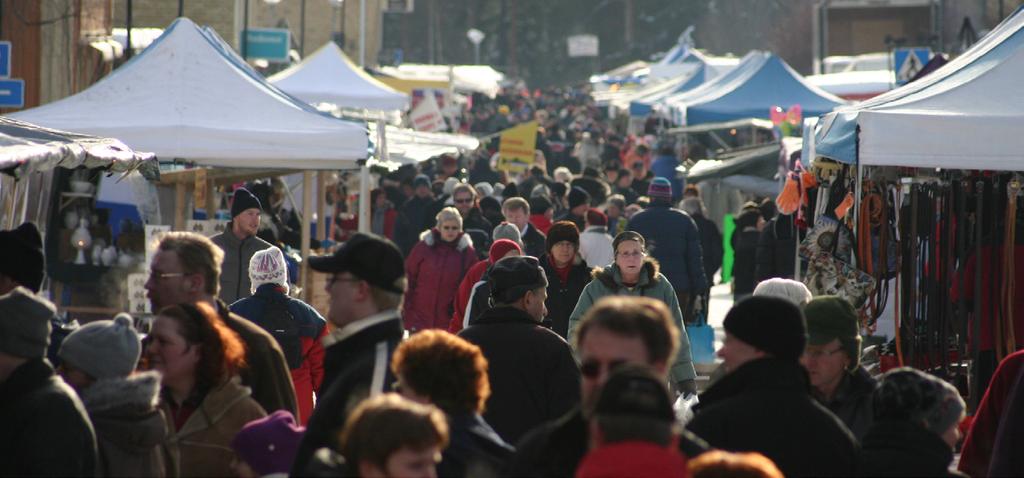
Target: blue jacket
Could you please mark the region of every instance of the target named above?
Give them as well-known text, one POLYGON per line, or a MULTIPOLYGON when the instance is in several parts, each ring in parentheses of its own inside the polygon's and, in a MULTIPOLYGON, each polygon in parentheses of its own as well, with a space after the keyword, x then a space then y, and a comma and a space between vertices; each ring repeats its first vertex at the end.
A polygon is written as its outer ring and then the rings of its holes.
POLYGON ((230 305, 231 312, 257 323, 263 315, 264 309, 267 301, 287 297, 288 303, 287 307, 289 312, 298 323, 301 339, 317 340, 326 326, 326 320, 311 306, 299 300, 285 296, 274 284, 263 284, 257 288, 256 292, 250 297, 239 300, 230 305))
POLYGON ((703 269, 702 252, 699 232, 693 219, 683 211, 672 208, 663 203, 654 203, 647 209, 634 215, 629 224, 628 229, 639 233, 645 238, 648 251, 661 264, 661 271, 677 291, 691 291, 702 292, 709 286, 703 269))
POLYGON ((682 163, 673 155, 659 155, 654 158, 650 168, 655 177, 662 177, 670 181, 672 188, 673 203, 681 199, 684 185, 684 181, 677 176, 676 168, 682 163))

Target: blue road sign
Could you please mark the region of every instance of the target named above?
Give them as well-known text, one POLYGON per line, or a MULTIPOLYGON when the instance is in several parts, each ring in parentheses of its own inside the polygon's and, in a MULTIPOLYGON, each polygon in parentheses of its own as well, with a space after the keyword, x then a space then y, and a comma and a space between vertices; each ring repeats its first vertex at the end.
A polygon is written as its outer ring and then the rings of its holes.
POLYGON ((288 54, 290 46, 290 31, 286 29, 268 28, 261 28, 257 29, 247 29, 245 32, 246 49, 245 50, 247 59, 264 59, 270 62, 274 62, 283 63, 289 60, 288 54))
POLYGON ((11 74, 11 42, 7 41, 0 41, 0 78, 9 78, 11 74))
POLYGON ((5 79, 0 81, 0 107, 9 108, 20 108, 24 107, 24 80, 20 79, 5 79))
POLYGON ((896 85, 904 85, 918 73, 921 71, 931 58, 931 49, 924 47, 910 47, 906 48, 896 48, 893 52, 893 62, 896 81, 896 85))

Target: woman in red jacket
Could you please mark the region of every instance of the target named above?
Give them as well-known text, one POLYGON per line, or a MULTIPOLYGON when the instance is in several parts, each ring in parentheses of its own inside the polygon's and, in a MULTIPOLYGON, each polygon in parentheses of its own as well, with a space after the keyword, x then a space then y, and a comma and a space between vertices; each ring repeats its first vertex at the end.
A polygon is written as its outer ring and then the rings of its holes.
POLYGON ((481 280, 488 268, 498 260, 511 255, 522 255, 522 248, 515 242, 508 239, 498 239, 490 247, 488 261, 480 261, 469 270, 460 284, 453 304, 454 312, 448 325, 448 331, 454 334, 462 330, 466 309, 475 285, 481 280))
POLYGON ((453 302, 458 286, 469 269, 478 262, 471 238, 462 231, 462 219, 458 210, 447 206, 436 215, 436 227, 424 232, 406 260, 407 287, 403 311, 404 327, 411 332, 431 328, 447 328, 453 309, 453 302))

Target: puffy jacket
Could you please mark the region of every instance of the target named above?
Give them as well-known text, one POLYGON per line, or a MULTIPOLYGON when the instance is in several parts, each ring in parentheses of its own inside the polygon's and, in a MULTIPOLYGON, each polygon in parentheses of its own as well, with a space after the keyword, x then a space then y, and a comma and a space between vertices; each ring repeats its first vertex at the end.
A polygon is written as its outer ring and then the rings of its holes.
POLYGON ((242 299, 230 306, 232 312, 255 323, 260 324, 268 302, 272 300, 286 300, 288 312, 296 321, 299 332, 303 359, 299 367, 291 370, 291 374, 296 396, 299 413, 297 417, 303 425, 307 423, 313 408, 313 393, 319 393, 324 374, 323 370, 324 352, 321 340, 327 333, 326 321, 314 308, 302 301, 286 296, 280 288, 273 284, 265 284, 260 286, 252 297, 242 299))
POLYGON ((421 241, 415 246, 405 262, 408 283, 403 310, 404 326, 411 331, 433 328, 446 329, 454 311, 453 302, 458 286, 469 269, 478 262, 472 241, 467 234, 461 234, 456 240, 449 243, 440 240, 440 234, 435 228, 421 234, 421 241))
POLYGON ((124 476, 144 476, 163 477, 167 469, 162 446, 168 430, 163 414, 158 407, 159 401, 160 375, 155 372, 143 372, 128 377, 98 380, 79 393, 95 429, 98 448, 97 476, 103 477, 124 476))
POLYGON ((220 284, 220 292, 219 297, 228 304, 251 295, 251 285, 248 272, 250 259, 256 252, 270 248, 271 244, 255 236, 240 240, 232 231, 230 222, 226 231, 211 237, 211 241, 223 250, 224 254, 223 261, 221 265, 220 284))
POLYGON ((548 283, 545 305, 548 313, 546 319, 551 325, 552 330, 563 338, 568 340, 569 320, 578 302, 583 290, 590 281, 590 269, 585 261, 577 255, 575 258, 565 282, 559 277, 554 267, 553 262, 549 255, 543 255, 539 261, 545 272, 548 283))
POLYGON ((856 463, 856 440, 840 420, 811 397, 809 379, 805 370, 797 361, 772 358, 763 358, 748 362, 721 378, 701 395, 694 417, 687 426, 692 432, 703 438, 713 447, 735 452, 756 451, 770 458, 787 477, 812 476, 852 476, 856 463))
POLYGON ((686 380, 694 380, 696 376, 690 352, 690 345, 683 322, 677 295, 666 277, 659 272, 658 262, 648 257, 645 261, 639 281, 635 287, 630 288, 623 285, 618 265, 612 264, 603 268, 595 268, 592 272, 592 279, 583 291, 569 321, 568 336, 574 338, 575 330, 583 316, 602 297, 615 295, 648 297, 663 301, 673 316, 673 321, 680 333, 680 347, 674 363, 671 368, 670 377, 677 384, 686 380))
POLYGON ((660 263, 666 276, 675 289, 683 292, 692 291, 699 293, 704 291, 708 286, 704 271, 700 238, 697 227, 692 218, 684 212, 664 204, 655 203, 645 210, 634 215, 627 228, 644 236, 649 253, 660 263))
POLYGON ((488 363, 488 374, 492 392, 487 402, 484 418, 505 441, 515 443, 528 431, 544 422, 562 416, 580 401, 580 373, 572 352, 566 341, 537 322, 524 311, 511 307, 497 307, 484 312, 477 322, 460 332, 459 336, 480 347, 488 363))
POLYGON ((168 459, 167 476, 229 476, 233 474, 230 464, 234 455, 229 443, 246 423, 267 415, 256 401, 251 398, 249 388, 242 386, 237 376, 226 380, 211 390, 203 397, 196 410, 185 420, 180 429, 175 429, 172 409, 166 399, 162 399, 160 407, 164 414, 167 427, 171 432, 164 442, 164 451, 168 459))
POLYGON ((96 472, 97 446, 93 428, 85 410, 77 395, 55 372, 44 358, 30 360, 18 367, 0 386, 0 471, 0 476, 93 476, 96 472))

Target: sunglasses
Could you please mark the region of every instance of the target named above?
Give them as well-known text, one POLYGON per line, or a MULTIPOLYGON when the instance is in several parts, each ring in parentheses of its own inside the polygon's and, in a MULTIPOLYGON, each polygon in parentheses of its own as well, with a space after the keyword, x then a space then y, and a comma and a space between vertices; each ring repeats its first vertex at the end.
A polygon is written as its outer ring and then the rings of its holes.
MULTIPOLYGON (((589 379, 595 379, 599 377, 605 364, 606 363, 596 360, 587 360, 581 364, 580 369, 581 375, 589 379)), ((607 363, 607 372, 610 373, 615 370, 626 364, 626 360, 613 360, 607 363)))

